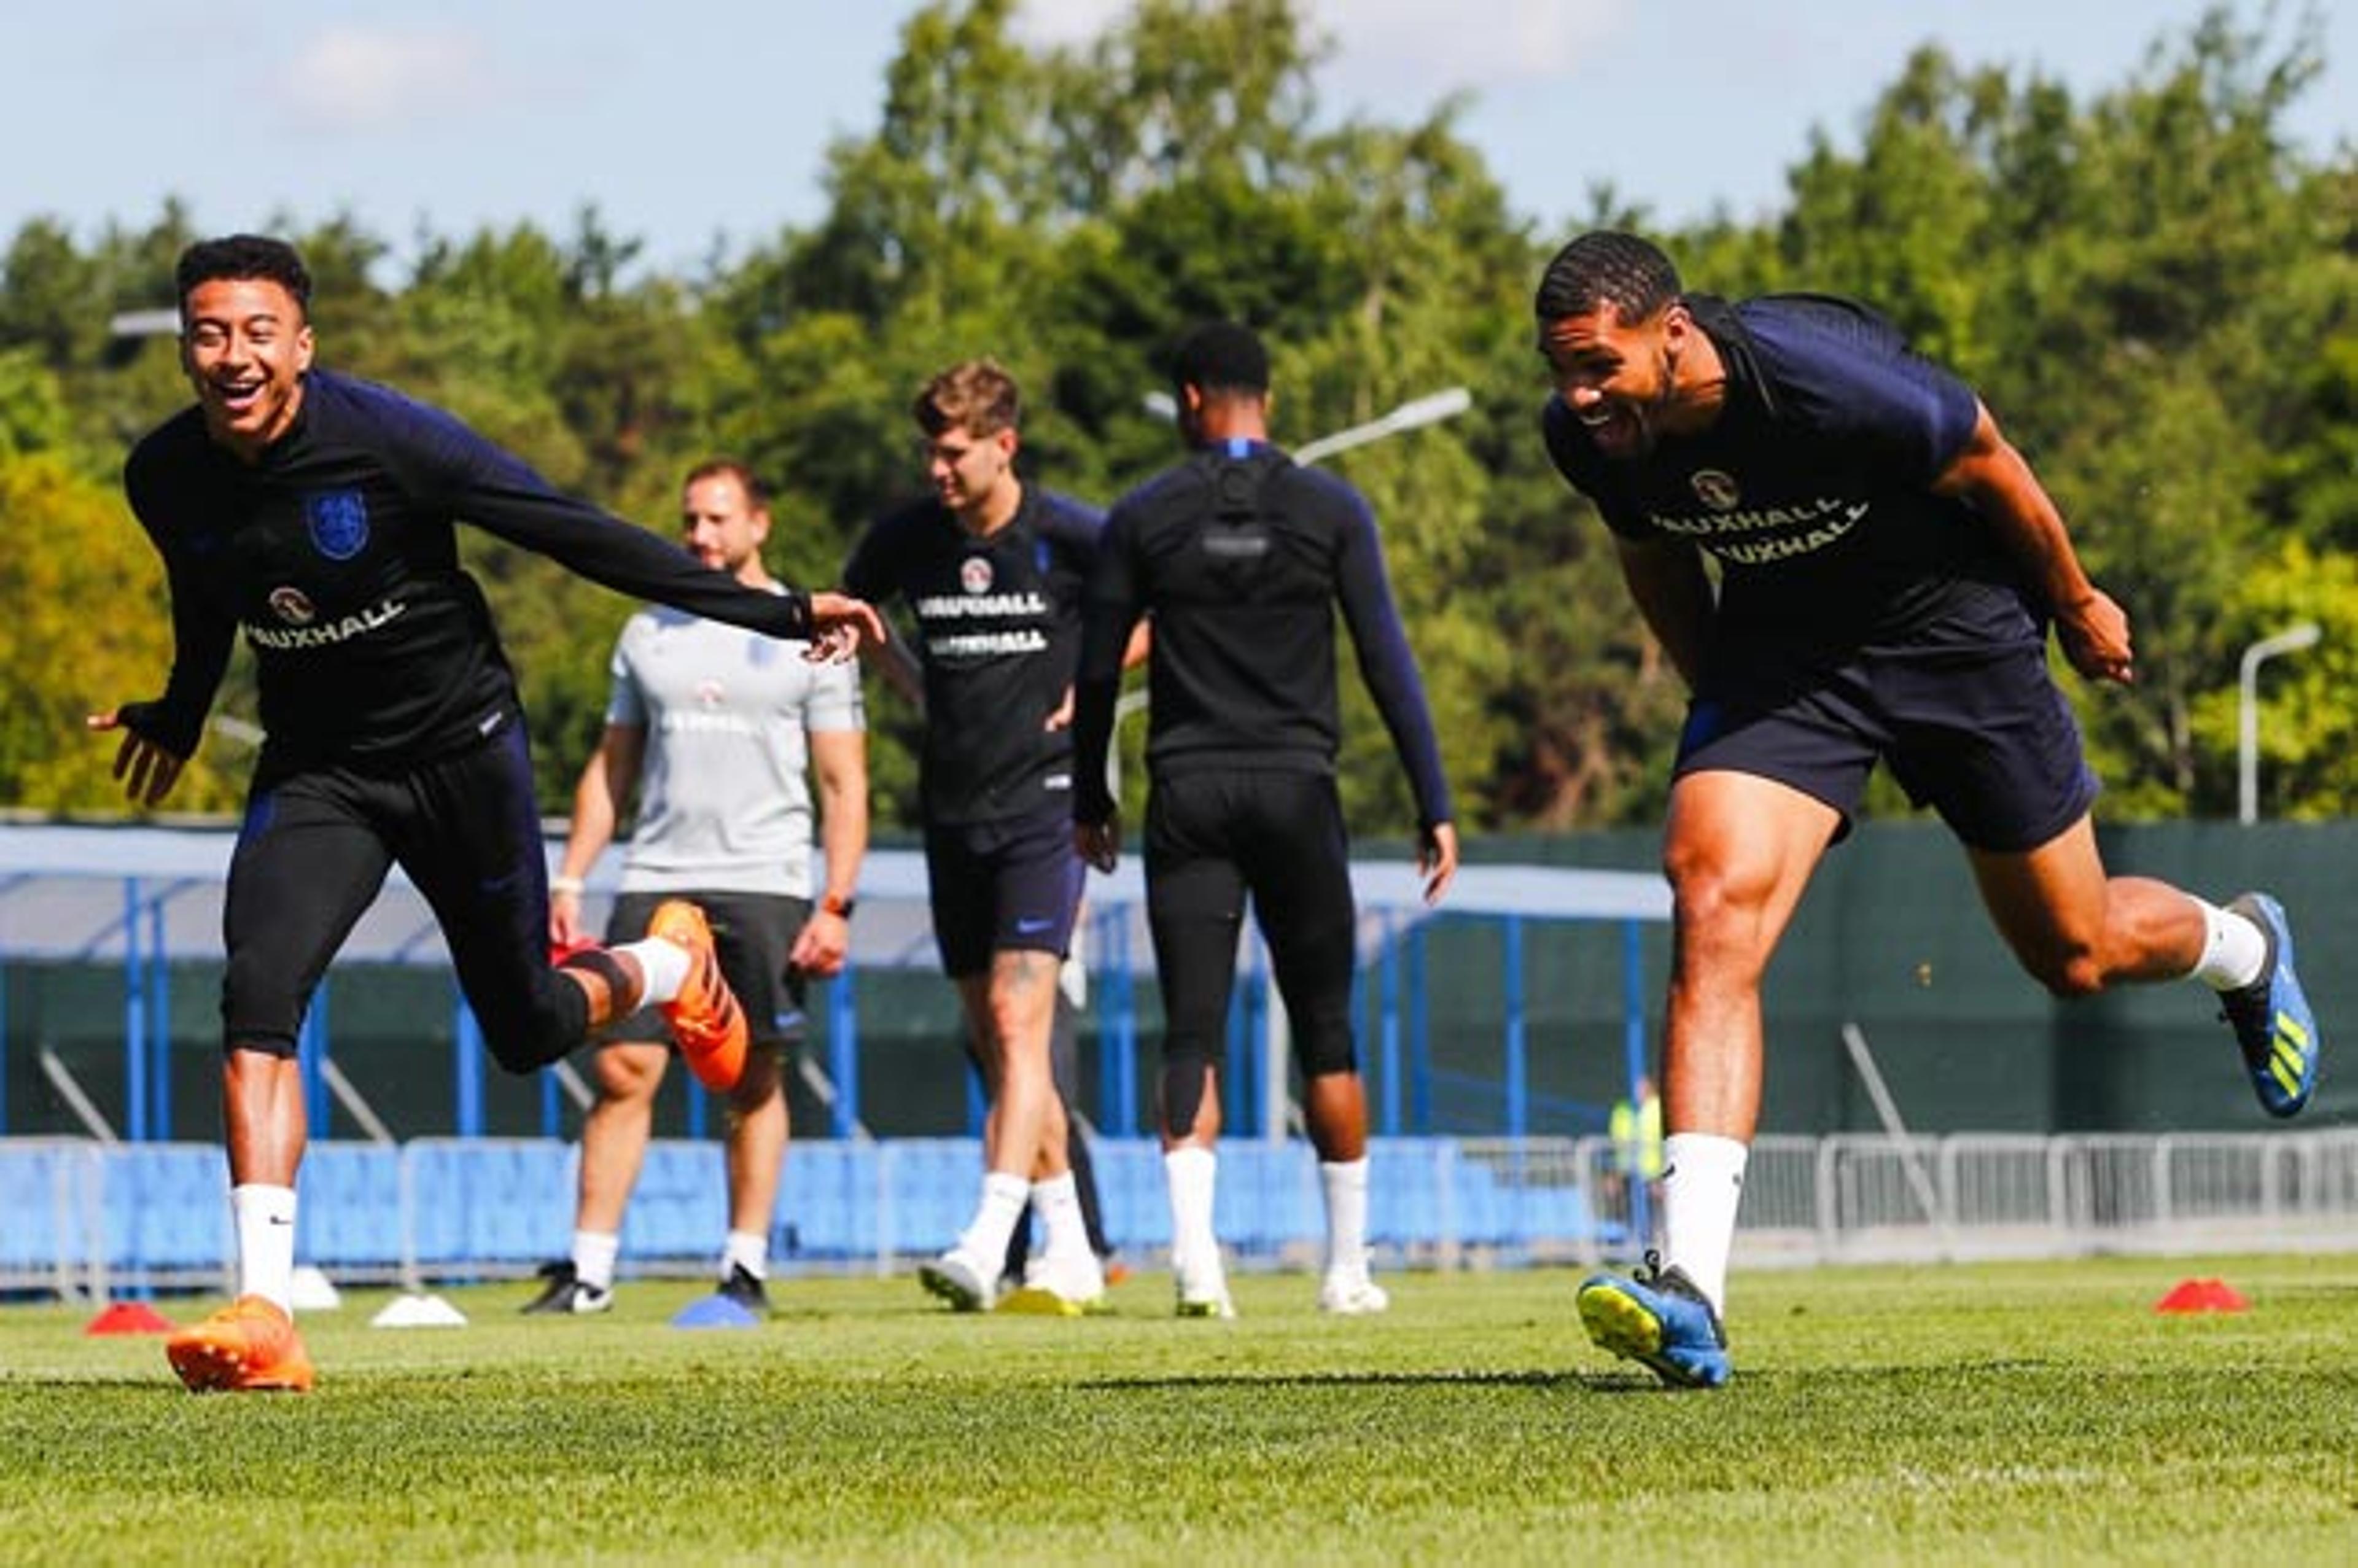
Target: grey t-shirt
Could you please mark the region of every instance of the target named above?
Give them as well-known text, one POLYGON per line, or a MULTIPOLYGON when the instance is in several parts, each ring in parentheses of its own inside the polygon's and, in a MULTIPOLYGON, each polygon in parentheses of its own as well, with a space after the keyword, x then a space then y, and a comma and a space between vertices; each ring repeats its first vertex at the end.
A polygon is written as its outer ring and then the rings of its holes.
POLYGON ((605 720, 646 731, 637 822, 620 885, 622 892, 717 891, 812 897, 813 806, 807 783, 807 732, 861 730, 865 717, 856 665, 809 663, 804 642, 779 640, 665 608, 651 606, 633 616, 619 637, 611 664, 612 687, 605 720))

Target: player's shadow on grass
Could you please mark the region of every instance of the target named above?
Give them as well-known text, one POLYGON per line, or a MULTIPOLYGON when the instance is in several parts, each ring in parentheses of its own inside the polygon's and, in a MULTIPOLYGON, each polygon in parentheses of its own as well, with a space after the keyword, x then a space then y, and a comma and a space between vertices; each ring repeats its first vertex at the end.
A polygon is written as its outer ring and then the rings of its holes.
POLYGON ((1438 1370, 1422 1372, 1380 1371, 1360 1372, 1176 1375, 1155 1377, 1123 1377, 1079 1380, 1073 1386, 1080 1390, 1129 1391, 1199 1390, 1208 1391, 1254 1388, 1282 1389, 1399 1387, 1407 1388, 1509 1388, 1549 1390, 1572 1389, 1613 1393, 1627 1376, 1611 1372, 1561 1370, 1438 1370))
MULTIPOLYGON (((1535 1370, 1215 1374, 1088 1379, 1073 1385, 1085 1390, 1217 1390, 1249 1388, 1390 1387, 1438 1388, 1455 1386, 1575 1391, 1606 1396, 1689 1391, 1669 1390, 1651 1373, 1633 1364, 1600 1368, 1535 1370)), ((1735 1384, 1753 1388, 1832 1387, 1852 1382, 1880 1394, 1887 1394, 1895 1380, 1912 1378, 1941 1380, 1996 1375, 2099 1375, 2096 1369, 2071 1367, 2039 1358, 1988 1358, 1980 1360, 1876 1367, 1738 1369, 1735 1384)))

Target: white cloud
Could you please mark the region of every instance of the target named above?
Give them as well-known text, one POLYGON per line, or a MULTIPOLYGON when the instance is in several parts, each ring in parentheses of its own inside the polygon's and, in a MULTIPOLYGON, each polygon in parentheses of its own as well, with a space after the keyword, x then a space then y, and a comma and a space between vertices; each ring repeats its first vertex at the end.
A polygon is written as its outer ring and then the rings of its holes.
POLYGON ((1129 0, 1022 0, 1014 23, 1018 37, 1035 46, 1060 46, 1085 43, 1104 32, 1112 22, 1130 10, 1129 0))
POLYGON ((1315 0, 1316 21, 1340 46, 1334 68, 1347 82, 1398 89, 1422 86, 1432 94, 1465 88, 1484 89, 1567 75, 1589 62, 1631 18, 1637 0, 1315 0))
POLYGON ((284 100, 300 124, 316 129, 352 131, 397 127, 469 99, 485 87, 487 51, 479 38, 457 29, 410 30, 346 27, 323 32, 303 45, 295 57, 284 100))
MULTIPOLYGON (((1338 50, 1330 69, 1343 87, 1395 91, 1422 86, 1433 96, 1460 88, 1487 88, 1565 75, 1585 64, 1629 21, 1639 0, 1308 0, 1314 27, 1335 41, 1338 50)), ((1034 45, 1075 44, 1094 38, 1130 9, 1129 0, 1024 0, 1016 20, 1019 35, 1034 45)))

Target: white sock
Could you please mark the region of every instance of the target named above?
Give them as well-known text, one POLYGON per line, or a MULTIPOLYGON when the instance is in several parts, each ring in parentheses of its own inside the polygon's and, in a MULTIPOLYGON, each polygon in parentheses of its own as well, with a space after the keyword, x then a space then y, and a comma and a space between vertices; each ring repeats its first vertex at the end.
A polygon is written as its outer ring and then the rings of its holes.
POLYGON ((1163 1155, 1172 1216, 1172 1247, 1174 1262, 1200 1258, 1217 1261, 1218 1254, 1213 1222, 1217 1157, 1212 1149, 1193 1145, 1184 1145, 1167 1151, 1163 1155))
POLYGON ((1718 1311, 1724 1311, 1725 1281, 1748 1153, 1746 1142, 1710 1134, 1675 1133, 1663 1140, 1663 1263, 1680 1268, 1718 1311))
POLYGON ((239 1295, 262 1295, 290 1314, 297 1198, 292 1187, 248 1184, 233 1186, 230 1195, 239 1254, 239 1295))
POLYGON ((665 939, 649 937, 611 948, 611 952, 635 959, 644 977, 644 989, 639 1003, 644 1007, 675 1000, 688 973, 689 956, 686 949, 665 939))
POLYGON ((734 1269, 741 1267, 757 1281, 765 1281, 768 1242, 766 1234, 732 1229, 727 1233, 719 1270, 720 1276, 724 1281, 730 1277, 734 1269))
POLYGON ((1074 1174, 1069 1170, 1055 1177, 1034 1182, 1030 1190, 1030 1202, 1043 1218, 1045 1233, 1044 1257, 1057 1258, 1091 1255, 1087 1234, 1074 1174))
POLYGON ((2218 991, 2234 990, 2260 978, 2268 957, 2267 935, 2255 922, 2237 913, 2217 907, 2200 898, 2193 898, 2205 921, 2205 938, 2201 957, 2190 974, 2218 991))
POLYGON ((572 1259, 577 1280, 583 1284, 603 1291, 611 1290, 619 1251, 620 1234, 577 1230, 573 1236, 572 1259))
POLYGON ((1001 1269, 1014 1227, 1022 1218, 1031 1193, 1031 1182, 1014 1173, 992 1171, 985 1174, 980 1203, 972 1221, 957 1239, 956 1249, 985 1265, 993 1277, 1001 1269))
POLYGON ((1368 1189, 1368 1161, 1364 1155, 1354 1162, 1321 1162, 1320 1170, 1327 1222, 1326 1271, 1365 1273, 1367 1259, 1366 1232, 1368 1189))

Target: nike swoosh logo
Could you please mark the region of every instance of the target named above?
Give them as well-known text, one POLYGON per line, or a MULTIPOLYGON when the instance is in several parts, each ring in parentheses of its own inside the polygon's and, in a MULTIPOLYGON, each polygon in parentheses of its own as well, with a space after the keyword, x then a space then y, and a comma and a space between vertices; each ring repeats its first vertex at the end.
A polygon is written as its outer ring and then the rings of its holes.
POLYGON ((1049 929, 1056 923, 1052 919, 1019 918, 1016 924, 1016 929, 1019 935, 1036 934, 1049 929))

